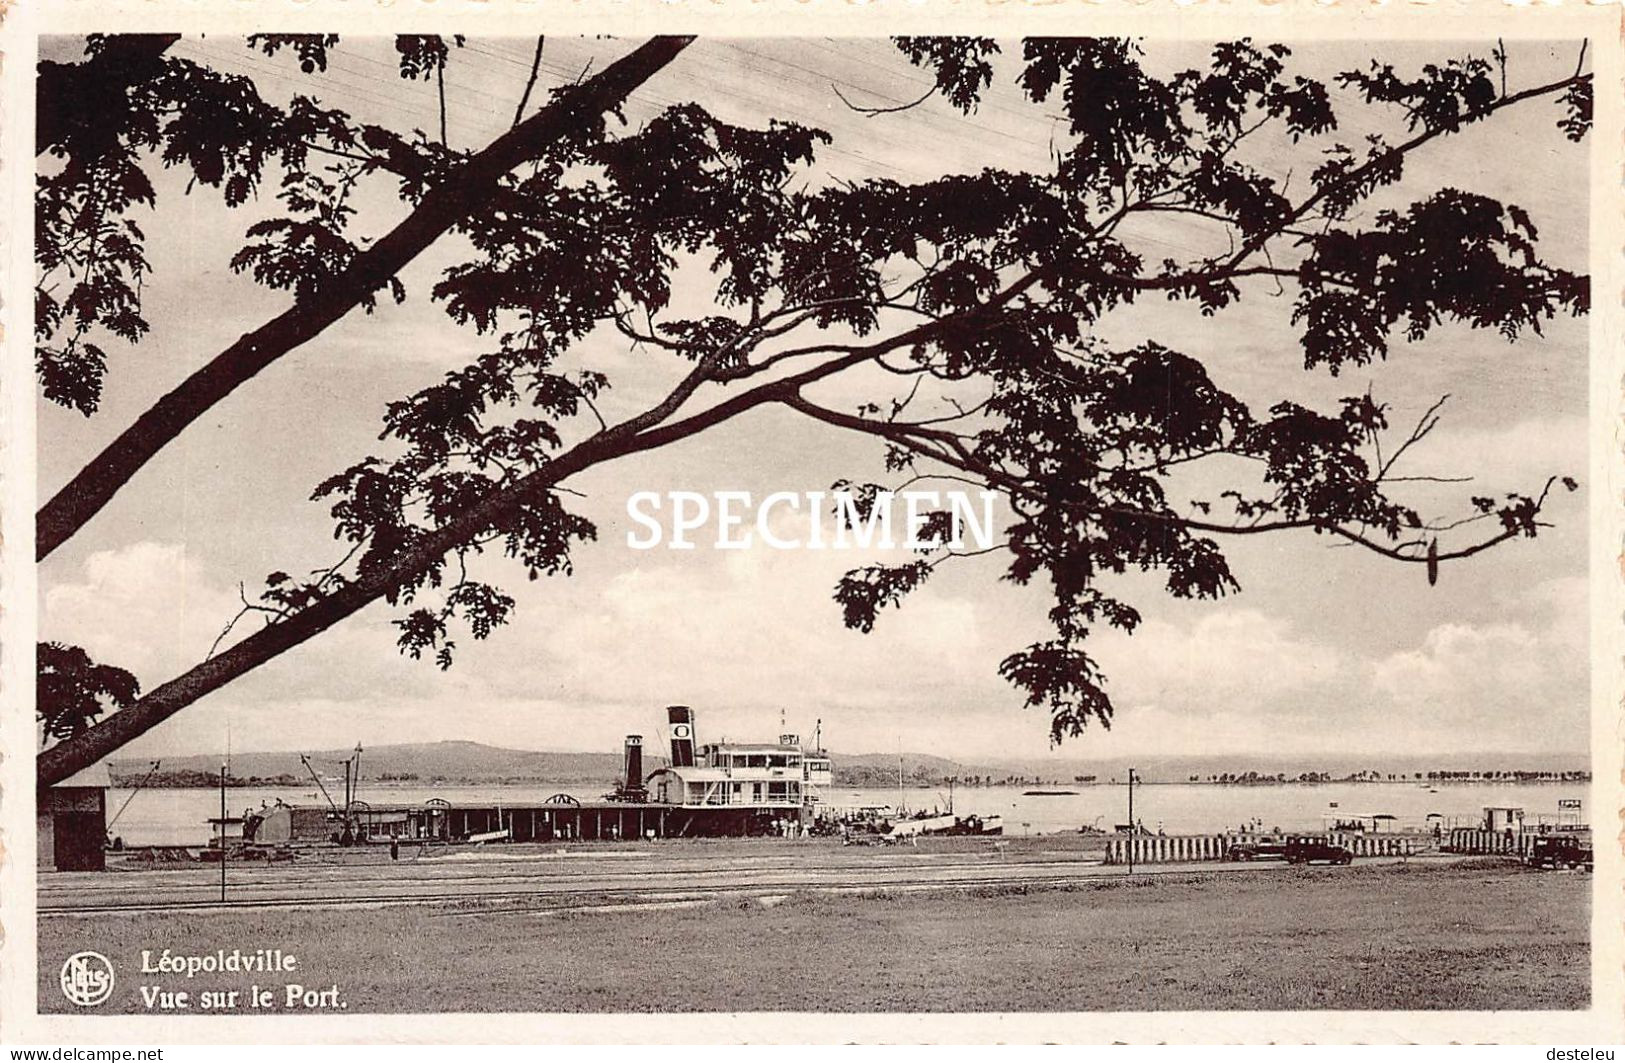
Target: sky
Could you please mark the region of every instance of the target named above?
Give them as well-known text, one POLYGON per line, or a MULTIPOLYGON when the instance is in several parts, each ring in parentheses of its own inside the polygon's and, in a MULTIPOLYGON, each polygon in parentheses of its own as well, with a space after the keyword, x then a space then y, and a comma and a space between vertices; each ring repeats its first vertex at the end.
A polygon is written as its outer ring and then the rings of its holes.
MULTIPOLYGON (((839 477, 878 478, 878 447, 782 410, 761 410, 675 446, 583 474, 571 504, 598 523, 599 539, 576 550, 573 576, 529 583, 511 562, 482 569, 519 600, 512 623, 481 644, 462 634, 456 666, 445 672, 398 655, 389 607, 376 605, 192 706, 121 752, 125 756, 463 739, 527 749, 614 751, 625 732, 658 735, 664 704, 695 706, 703 738, 753 739, 816 725, 836 751, 915 751, 969 759, 1270 752, 1578 751, 1587 747, 1586 492, 1554 498, 1551 531, 1446 567, 1434 588, 1420 570, 1302 533, 1224 541, 1242 592, 1217 602, 1173 602, 1148 578, 1122 588, 1147 619, 1132 638, 1109 632, 1093 642, 1118 711, 1114 724, 1050 750, 1047 718, 996 674, 1003 657, 1046 635, 1043 593, 1002 583, 998 556, 956 561, 866 635, 844 629, 831 593, 838 576, 869 556, 842 552, 628 550, 625 499, 634 490, 818 491, 839 477)), ((247 383, 154 460, 40 571, 41 637, 75 643, 153 686, 197 663, 269 571, 310 571, 343 556, 313 485, 384 445, 377 440, 384 404, 434 381, 484 348, 425 295, 458 248, 448 239, 406 269, 407 304, 351 316, 247 383)), ((1446 392, 1445 420, 1412 459, 1412 474, 1475 476, 1473 483, 1417 489, 1423 516, 1455 514, 1464 495, 1523 490, 1587 469, 1587 322, 1561 319, 1512 346, 1495 335, 1442 326, 1420 343, 1395 342, 1389 361, 1336 378, 1303 371, 1286 296, 1257 284, 1236 309, 1205 319, 1184 305, 1144 302, 1101 323, 1103 339, 1127 345, 1150 339, 1204 359, 1216 381, 1254 404, 1286 397, 1323 405, 1370 388, 1407 425, 1446 392)), ((634 96, 626 115, 635 124, 668 103, 695 98, 728 121, 759 124, 774 116, 820 125, 835 137, 806 175, 810 183, 878 175, 912 182, 983 167, 1044 168, 1058 110, 1022 99, 1008 53, 980 110, 968 118, 937 99, 897 115, 859 116, 837 98, 878 107, 917 98, 930 82, 882 40, 699 41, 634 96)), ((171 172, 158 172, 159 214, 144 220, 154 272, 143 293, 153 331, 138 348, 114 350, 103 409, 92 418, 40 403, 39 493, 45 499, 150 402, 242 333, 282 310, 288 298, 230 273, 226 262, 271 198, 233 212, 171 172)), ((1534 100, 1486 127, 1431 145, 1409 165, 1406 196, 1454 186, 1520 203, 1539 225, 1548 260, 1579 271, 1586 266, 1586 152, 1555 130, 1556 105, 1534 100)), ((508 125, 528 71, 534 40, 471 40, 448 71, 448 122, 453 146, 479 146, 508 125)), ((314 94, 367 120, 428 129, 437 125, 433 87, 396 78, 388 41, 347 41, 314 94)), ((582 360, 617 379, 605 412, 631 413, 671 382, 673 367, 611 335, 585 342, 582 360)), ((291 62, 250 54, 237 40, 186 38, 174 53, 254 77, 269 98, 307 90, 291 62)), ((1491 45, 1421 46, 1297 45, 1294 70, 1322 77, 1382 55, 1409 65, 1491 45)), ((637 42, 548 38, 540 86, 554 86, 603 65, 637 42)), ((1578 45, 1514 42, 1508 74, 1513 90, 1571 72, 1578 45)), ((1168 223, 1135 234, 1145 247, 1189 253, 1211 234, 1168 223)), ((1314 151, 1282 140, 1260 144, 1258 164, 1305 173, 1314 151)), ((1201 61, 1199 47, 1148 42, 1147 65, 1164 72, 1201 61)), ((378 196, 362 201, 361 232, 380 233, 400 215, 399 204, 378 196)), ((1338 91, 1347 140, 1385 126, 1338 91)), ((817 399, 847 409, 873 384, 860 378, 829 385, 817 399)), ((704 287, 689 276, 677 302, 699 306, 704 287)))

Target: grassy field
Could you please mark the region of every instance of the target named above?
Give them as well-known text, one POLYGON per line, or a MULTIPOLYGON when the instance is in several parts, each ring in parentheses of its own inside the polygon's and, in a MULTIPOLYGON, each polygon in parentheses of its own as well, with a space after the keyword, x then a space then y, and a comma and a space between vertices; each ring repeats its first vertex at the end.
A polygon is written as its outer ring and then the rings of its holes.
POLYGON ((234 1011, 246 1011, 249 984, 275 988, 274 1011, 289 1012, 282 982, 340 991, 311 1010, 359 1012, 426 1011, 1094 1010, 1317 1009, 1567 1009, 1589 1004, 1589 876, 1497 868, 1390 865, 1347 869, 1284 869, 1263 873, 1104 880, 1074 887, 861 895, 809 894, 690 907, 578 912, 439 907, 55 917, 40 921, 41 1008, 71 1010, 55 983, 65 957, 84 948, 107 954, 118 972, 113 997, 97 1011, 148 1012, 141 986, 189 992, 187 1012, 197 1012, 203 990, 239 989, 234 1011), (299 958, 295 975, 141 975, 140 950, 186 953, 277 947, 299 958))

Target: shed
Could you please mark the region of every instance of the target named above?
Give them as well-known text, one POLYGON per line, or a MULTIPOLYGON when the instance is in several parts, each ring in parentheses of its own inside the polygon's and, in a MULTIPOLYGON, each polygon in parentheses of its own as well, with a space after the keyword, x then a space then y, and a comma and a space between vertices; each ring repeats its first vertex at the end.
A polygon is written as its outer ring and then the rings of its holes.
POLYGON ((106 794, 112 783, 106 763, 98 763, 55 785, 37 791, 36 824, 37 862, 41 870, 52 868, 61 871, 105 871, 106 819, 106 794))

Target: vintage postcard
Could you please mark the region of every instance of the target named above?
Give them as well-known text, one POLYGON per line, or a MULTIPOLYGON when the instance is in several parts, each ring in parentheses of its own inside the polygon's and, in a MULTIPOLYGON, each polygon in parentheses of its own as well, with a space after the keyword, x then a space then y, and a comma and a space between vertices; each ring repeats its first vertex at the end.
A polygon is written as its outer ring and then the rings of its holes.
POLYGON ((324 1041, 1028 1041, 1617 1043, 1625 1039, 1620 833, 1621 42, 1618 6, 590 4, 22 3, 5 11, 4 869, 2 1034, 8 1043, 324 1041))

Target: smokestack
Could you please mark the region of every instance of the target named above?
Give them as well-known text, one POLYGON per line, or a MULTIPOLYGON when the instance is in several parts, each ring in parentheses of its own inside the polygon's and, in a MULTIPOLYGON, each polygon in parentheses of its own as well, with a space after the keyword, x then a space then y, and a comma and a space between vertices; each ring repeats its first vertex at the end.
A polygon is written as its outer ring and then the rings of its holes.
POLYGON ((670 706, 667 711, 671 737, 671 763, 673 767, 689 767, 695 765, 695 748, 693 716, 692 710, 686 706, 670 706))
POLYGON ((628 791, 641 790, 643 782, 641 735, 626 735, 625 741, 624 778, 624 789, 628 791))

